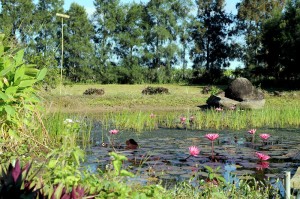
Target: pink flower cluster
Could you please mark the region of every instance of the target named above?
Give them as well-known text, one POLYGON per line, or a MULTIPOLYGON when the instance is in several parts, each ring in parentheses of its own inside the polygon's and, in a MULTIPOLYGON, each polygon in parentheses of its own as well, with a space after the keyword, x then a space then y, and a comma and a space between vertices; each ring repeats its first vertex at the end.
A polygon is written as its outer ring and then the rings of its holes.
POLYGON ((115 129, 111 130, 108 132, 113 135, 120 133, 119 132, 119 130, 115 129))

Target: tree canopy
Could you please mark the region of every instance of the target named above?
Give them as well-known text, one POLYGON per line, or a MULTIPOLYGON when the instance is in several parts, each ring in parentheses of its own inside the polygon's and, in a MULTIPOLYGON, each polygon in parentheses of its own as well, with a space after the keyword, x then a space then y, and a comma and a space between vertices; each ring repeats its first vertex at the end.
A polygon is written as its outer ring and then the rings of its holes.
POLYGON ((299 0, 282 0, 260 1, 241 0, 236 6, 238 13, 234 15, 225 10, 225 0, 150 0, 146 3, 123 3, 119 0, 94 0, 95 12, 91 15, 80 5, 73 2, 68 10, 64 10, 62 0, 1 0, 0 7, 0 31, 6 34, 15 45, 26 46, 25 59, 29 62, 35 62, 41 68, 47 66, 49 73, 44 82, 54 87, 57 82, 62 61, 61 52, 62 38, 64 42, 63 73, 65 81, 76 82, 117 83, 170 83, 174 82, 197 83, 226 83, 228 76, 225 71, 229 69, 233 60, 240 60, 245 67, 235 69, 233 75, 246 77, 258 82, 300 82, 299 58, 296 53, 299 52, 300 38, 299 0), (71 18, 62 20, 55 13, 69 14, 71 18), (63 30, 64 38, 60 37, 63 30))

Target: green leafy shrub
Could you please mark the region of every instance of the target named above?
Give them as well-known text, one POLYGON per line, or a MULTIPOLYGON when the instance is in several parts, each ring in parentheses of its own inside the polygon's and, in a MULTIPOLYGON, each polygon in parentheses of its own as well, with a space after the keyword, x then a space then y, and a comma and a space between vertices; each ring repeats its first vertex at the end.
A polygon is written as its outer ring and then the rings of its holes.
POLYGON ((221 91, 218 87, 214 86, 212 86, 210 91, 211 95, 216 95, 221 91))
POLYGON ((146 88, 142 91, 142 94, 148 95, 161 94, 169 94, 169 90, 167 88, 161 87, 152 87, 150 86, 146 88))
MULTIPOLYGON (((36 69, 35 65, 29 64, 25 64, 23 60, 24 49, 18 49, 12 48, 3 44, 4 34, 0 34, 0 123, 5 126, 11 127, 11 124, 15 125, 20 123, 20 118, 25 115, 28 119, 32 114, 36 104, 39 100, 36 96, 36 90, 34 89, 34 85, 45 77, 47 71, 45 68, 41 70, 36 69)), ((11 131, 11 135, 16 132, 11 131)))

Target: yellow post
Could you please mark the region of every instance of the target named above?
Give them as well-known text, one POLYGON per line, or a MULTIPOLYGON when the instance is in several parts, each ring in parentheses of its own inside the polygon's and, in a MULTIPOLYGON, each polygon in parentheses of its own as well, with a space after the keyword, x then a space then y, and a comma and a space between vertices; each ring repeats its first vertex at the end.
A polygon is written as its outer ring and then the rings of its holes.
POLYGON ((60 81, 60 94, 61 96, 62 85, 63 75, 62 77, 63 67, 63 53, 64 49, 63 36, 63 19, 66 18, 67 18, 67 19, 71 17, 68 15, 63 14, 59 13, 56 13, 56 16, 61 17, 61 65, 60 76, 61 74, 60 81))

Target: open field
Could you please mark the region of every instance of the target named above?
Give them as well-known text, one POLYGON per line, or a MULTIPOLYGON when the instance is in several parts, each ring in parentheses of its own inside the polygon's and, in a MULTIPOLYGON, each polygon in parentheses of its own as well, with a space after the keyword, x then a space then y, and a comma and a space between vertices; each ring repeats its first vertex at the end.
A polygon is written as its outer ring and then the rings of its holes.
MULTIPOLYGON (((43 96, 47 110, 51 112, 58 110, 67 113, 96 113, 110 111, 122 111, 126 110, 131 111, 174 111, 199 110, 198 105, 204 105, 210 94, 201 94, 202 86, 166 85, 116 85, 83 85, 63 86, 61 90, 61 96, 59 87, 47 93, 42 91, 41 96, 43 96), (148 86, 157 87, 157 86, 169 89, 170 94, 158 95, 142 95, 142 90, 148 86), (83 92, 89 88, 100 88, 104 89, 105 93, 103 96, 91 96, 83 95, 83 92)), ((290 91, 284 92, 284 96, 280 97, 273 96, 271 92, 265 91, 266 103, 265 108, 287 108, 291 106, 299 107, 300 111, 300 91, 290 91)), ((221 85, 220 89, 224 89, 225 87, 221 85)))
POLYGON ((62 94, 60 97, 60 89, 58 88, 48 93, 43 93, 42 96, 44 97, 46 105, 49 111, 55 111, 59 110, 63 112, 72 113, 96 113, 109 111, 122 111, 126 110, 131 111, 158 111, 191 110, 200 110, 197 106, 204 103, 209 95, 205 95, 201 94, 201 86, 162 85, 150 85, 154 87, 161 86, 169 89, 170 94, 158 95, 142 95, 141 91, 149 85, 76 85, 72 86, 64 86, 62 89, 62 94), (102 96, 84 96, 83 93, 87 88, 103 88, 106 93, 102 96))

